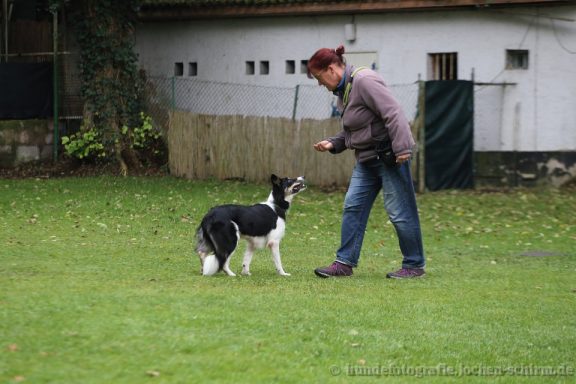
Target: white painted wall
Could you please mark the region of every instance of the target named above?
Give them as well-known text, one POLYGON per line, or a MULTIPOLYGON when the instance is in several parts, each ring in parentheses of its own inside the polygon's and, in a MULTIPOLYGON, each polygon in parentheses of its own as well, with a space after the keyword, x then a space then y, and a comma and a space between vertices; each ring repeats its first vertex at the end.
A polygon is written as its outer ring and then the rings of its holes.
POLYGON ((137 48, 142 66, 153 76, 173 76, 174 62, 183 62, 186 77, 188 62, 198 62, 198 80, 294 88, 298 84, 311 85, 315 83, 300 72, 300 61, 308 59, 319 47, 333 47, 344 43, 349 53, 376 52, 377 68, 388 84, 404 84, 427 79, 428 53, 443 52, 458 52, 458 79, 470 80, 473 72, 477 82, 517 83, 509 86, 477 86, 475 94, 475 151, 537 151, 576 150, 576 20, 576 5, 539 8, 525 7, 499 11, 482 8, 472 10, 355 15, 356 41, 345 42, 345 24, 352 23, 352 16, 266 18, 152 23, 141 24, 137 32, 137 48), (528 70, 505 70, 505 49, 528 49, 530 63, 528 70), (258 63, 262 60, 270 61, 270 75, 258 75, 258 63), (256 61, 256 75, 248 76, 245 72, 245 61, 256 61), (296 74, 285 74, 285 60, 296 60, 296 74))

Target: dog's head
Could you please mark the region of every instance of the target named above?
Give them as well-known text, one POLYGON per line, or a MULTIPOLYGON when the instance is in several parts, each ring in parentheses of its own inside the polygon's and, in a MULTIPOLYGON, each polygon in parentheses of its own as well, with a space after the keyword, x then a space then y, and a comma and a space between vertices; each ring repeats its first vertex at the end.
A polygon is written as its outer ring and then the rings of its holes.
MULTIPOLYGON (((273 189, 272 193, 275 201, 279 203, 286 202, 290 203, 293 197, 297 194, 301 192, 306 189, 304 177, 300 176, 294 179, 290 178, 281 178, 272 173, 271 178, 273 189)), ((283 204, 279 204, 282 206, 283 204)))

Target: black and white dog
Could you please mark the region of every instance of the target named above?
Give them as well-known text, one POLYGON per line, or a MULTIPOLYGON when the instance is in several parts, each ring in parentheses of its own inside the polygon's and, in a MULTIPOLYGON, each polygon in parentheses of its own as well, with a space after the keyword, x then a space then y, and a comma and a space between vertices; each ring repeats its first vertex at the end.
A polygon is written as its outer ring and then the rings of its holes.
POLYGON ((267 201, 250 206, 236 205, 223 205, 212 208, 204 217, 197 231, 197 242, 196 249, 201 262, 201 271, 204 276, 213 275, 222 269, 228 276, 236 276, 229 268, 230 260, 236 248, 240 238, 246 239, 248 243, 243 260, 242 275, 250 275, 250 264, 255 250, 267 247, 271 249, 273 260, 277 271, 280 275, 289 276, 282 267, 279 246, 285 233, 286 213, 294 196, 306 188, 303 176, 295 179, 287 178, 280 178, 273 174, 271 177, 272 189, 267 201))

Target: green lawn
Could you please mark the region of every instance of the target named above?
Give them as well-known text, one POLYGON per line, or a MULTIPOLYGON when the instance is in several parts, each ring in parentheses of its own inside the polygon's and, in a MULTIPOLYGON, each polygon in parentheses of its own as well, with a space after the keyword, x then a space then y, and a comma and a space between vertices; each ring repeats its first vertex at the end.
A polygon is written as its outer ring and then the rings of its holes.
MULTIPOLYGON (((412 281, 388 280, 384 274, 399 267, 401 259, 394 232, 379 201, 369 222, 360 265, 352 278, 323 280, 314 277, 313 268, 332 262, 338 242, 343 193, 324 193, 313 187, 296 197, 288 216, 287 232, 281 247, 284 267, 291 277, 276 276, 268 251, 256 253, 249 277, 199 276, 199 261, 193 251, 194 232, 203 214, 213 205, 225 203, 253 204, 268 197, 269 187, 235 182, 195 182, 172 178, 100 178, 37 180, 0 180, 0 383, 199 383, 203 382, 296 383, 412 381, 415 376, 425 376, 424 382, 574 382, 576 375, 576 196, 575 190, 518 190, 500 193, 440 192, 418 195, 428 262, 426 278, 412 281)), ((234 272, 240 272, 243 244, 230 264, 234 272)))

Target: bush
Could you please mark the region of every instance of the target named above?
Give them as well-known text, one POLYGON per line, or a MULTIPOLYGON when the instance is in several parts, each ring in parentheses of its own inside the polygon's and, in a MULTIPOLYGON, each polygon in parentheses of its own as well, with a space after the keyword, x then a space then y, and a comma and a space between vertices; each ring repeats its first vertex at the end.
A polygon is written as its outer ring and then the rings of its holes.
POLYGON ((72 157, 80 159, 95 158, 102 158, 106 157, 106 153, 103 144, 102 144, 100 135, 98 131, 94 129, 90 129, 90 130, 78 132, 69 136, 62 136, 62 142, 67 154, 72 157))
MULTIPOLYGON (((140 159, 145 162, 158 164, 165 162, 167 150, 163 139, 161 130, 154 126, 151 117, 142 112, 140 114, 141 125, 131 128, 125 125, 121 129, 122 140, 130 143, 130 147, 136 151, 140 159)), ((113 153, 107 152, 103 138, 101 134, 102 130, 93 128, 86 130, 81 129, 78 133, 62 137, 62 143, 68 156, 82 160, 112 159, 113 153)))

